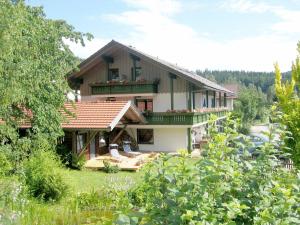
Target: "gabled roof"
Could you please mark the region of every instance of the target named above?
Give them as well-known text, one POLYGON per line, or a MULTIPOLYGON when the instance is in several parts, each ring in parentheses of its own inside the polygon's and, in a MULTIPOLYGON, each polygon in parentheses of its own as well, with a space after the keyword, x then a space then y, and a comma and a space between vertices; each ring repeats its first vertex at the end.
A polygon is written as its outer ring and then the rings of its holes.
POLYGON ((154 57, 143 52, 138 50, 131 46, 127 46, 116 41, 113 40, 102 48, 79 64, 80 71, 75 73, 70 76, 71 79, 80 76, 86 68, 90 67, 90 65, 94 65, 101 57, 108 53, 112 48, 117 47, 127 50, 128 52, 141 58, 144 60, 154 64, 178 76, 191 82, 198 86, 202 86, 209 89, 225 92, 233 94, 231 91, 201 76, 196 74, 196 73, 180 67, 164 60, 154 57))
POLYGON ((99 101, 95 102, 86 102, 66 103, 65 106, 68 111, 69 111, 76 116, 66 115, 68 122, 62 123, 62 128, 67 129, 106 129, 110 131, 121 121, 125 119, 129 120, 134 123, 145 122, 144 118, 137 108, 129 101, 115 101, 111 102, 103 101, 99 101))
MULTIPOLYGON (((60 111, 66 118, 66 122, 62 122, 62 129, 90 129, 107 130, 111 131, 117 125, 121 122, 124 124, 129 123, 147 123, 144 117, 141 113, 131 101, 114 101, 110 102, 106 101, 99 101, 95 102, 83 102, 65 103, 65 110, 60 111)), ((19 120, 20 128, 31 128, 31 123, 29 118, 33 115, 28 111, 25 113, 28 114, 28 118, 20 121, 19 120)), ((4 121, 0 119, 0 124, 4 124, 4 121)))

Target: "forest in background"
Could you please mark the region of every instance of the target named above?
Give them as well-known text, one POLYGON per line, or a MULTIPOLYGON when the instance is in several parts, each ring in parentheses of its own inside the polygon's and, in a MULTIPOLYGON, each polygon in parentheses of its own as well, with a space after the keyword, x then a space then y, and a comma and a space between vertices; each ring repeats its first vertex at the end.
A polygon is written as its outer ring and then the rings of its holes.
MULTIPOLYGON (((212 70, 197 70, 196 73, 210 80, 224 85, 229 84, 238 84, 238 89, 237 98, 234 102, 234 114, 241 120, 242 124, 240 131, 241 132, 246 134, 249 133, 250 127, 255 123, 263 123, 268 122, 269 112, 271 106, 276 100, 275 87, 274 83, 275 73, 273 72, 260 72, 248 71, 212 70)), ((282 73, 282 80, 289 80, 291 77, 291 71, 282 73)))

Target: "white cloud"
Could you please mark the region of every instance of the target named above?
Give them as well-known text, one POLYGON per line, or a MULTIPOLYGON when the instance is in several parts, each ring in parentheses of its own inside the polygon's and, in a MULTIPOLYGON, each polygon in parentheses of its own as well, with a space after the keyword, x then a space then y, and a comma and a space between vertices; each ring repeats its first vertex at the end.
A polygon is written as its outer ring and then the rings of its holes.
MULTIPOLYGON (((297 15, 291 15, 279 8, 260 3, 258 9, 252 2, 243 0, 237 1, 235 8, 243 12, 249 10, 258 13, 274 10, 283 18, 280 23, 274 24, 270 29, 269 33, 251 37, 247 37, 223 42, 215 40, 208 36, 205 32, 201 33, 184 24, 179 23, 175 21, 176 13, 180 12, 188 7, 177 1, 165 0, 142 1, 132 0, 123 0, 133 9, 117 14, 105 15, 112 22, 126 25, 129 27, 127 36, 120 40, 122 43, 134 46, 138 49, 150 54, 187 68, 192 70, 199 69, 215 69, 267 71, 272 71, 274 62, 278 61, 283 71, 290 69, 291 63, 296 55, 296 41, 278 32, 278 30, 287 31, 287 27, 292 30, 297 15)), ((87 57, 111 40, 96 38, 83 50, 81 47, 71 46, 75 53, 82 57, 87 57)))
POLYGON ((299 24, 300 18, 300 10, 295 10, 287 9, 280 5, 276 5, 268 4, 264 2, 257 2, 250 0, 227 0, 221 4, 220 8, 229 10, 233 12, 244 13, 264 13, 268 12, 276 16, 280 21, 273 24, 271 27, 272 30, 282 33, 286 32, 293 33, 300 33, 300 28, 299 24))
POLYGON ((72 52, 79 57, 84 59, 88 57, 97 51, 110 41, 112 41, 108 39, 100 38, 95 37, 92 41, 89 41, 85 39, 85 45, 84 47, 79 44, 79 43, 77 44, 68 40, 65 40, 65 43, 68 44, 72 52))

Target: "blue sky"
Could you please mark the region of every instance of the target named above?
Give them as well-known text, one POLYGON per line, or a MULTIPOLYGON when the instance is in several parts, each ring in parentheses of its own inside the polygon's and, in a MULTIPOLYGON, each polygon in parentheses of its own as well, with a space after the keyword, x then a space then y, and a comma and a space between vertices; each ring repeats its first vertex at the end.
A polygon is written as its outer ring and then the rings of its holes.
POLYGON ((150 54, 193 70, 198 69, 215 69, 267 71, 272 71, 274 62, 279 62, 283 71, 289 70, 292 62, 296 56, 297 43, 300 38, 300 0, 263 0, 259 1, 251 0, 131 0, 75 0, 71 1, 65 0, 26 0, 27 4, 44 7, 47 17, 57 19, 63 19, 74 26, 79 31, 92 33, 95 38, 84 47, 70 43, 70 47, 76 55, 85 58, 103 46, 112 39, 137 48, 150 54))

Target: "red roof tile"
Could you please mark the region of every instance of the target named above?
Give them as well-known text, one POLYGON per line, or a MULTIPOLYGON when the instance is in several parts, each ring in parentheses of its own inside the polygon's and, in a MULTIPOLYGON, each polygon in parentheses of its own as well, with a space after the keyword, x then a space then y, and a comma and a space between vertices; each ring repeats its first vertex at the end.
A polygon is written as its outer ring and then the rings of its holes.
POLYGON ((71 102, 65 104, 66 109, 75 115, 75 117, 68 115, 66 116, 68 121, 62 124, 62 128, 67 129, 105 129, 110 128, 111 124, 114 120, 120 114, 123 109, 127 107, 126 111, 127 111, 129 102, 125 101, 119 101, 109 102, 104 101, 100 102, 78 102, 74 103, 74 107, 71 102))
MULTIPOLYGON (((112 102, 102 101, 98 101, 96 102, 83 102, 65 103, 65 108, 73 115, 70 115, 64 111, 62 113, 66 118, 66 122, 62 123, 62 128, 65 129, 108 129, 112 130, 114 127, 131 107, 136 112, 136 116, 138 120, 143 121, 144 119, 135 108, 130 101, 116 101, 112 102)), ((25 121, 19 126, 22 128, 30 128, 31 126, 29 121, 25 121)), ((4 122, 0 119, 0 124, 4 122)))

